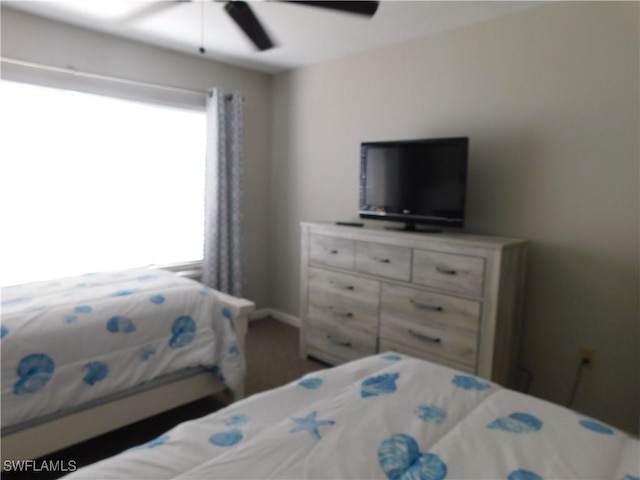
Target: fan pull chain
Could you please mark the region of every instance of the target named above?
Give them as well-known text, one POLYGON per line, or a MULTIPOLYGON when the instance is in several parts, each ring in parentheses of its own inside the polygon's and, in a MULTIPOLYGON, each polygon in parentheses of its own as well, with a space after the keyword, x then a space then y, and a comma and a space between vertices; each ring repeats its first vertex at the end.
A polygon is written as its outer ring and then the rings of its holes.
POLYGON ((199 49, 199 52, 204 55, 206 52, 206 50, 204 46, 204 0, 200 0, 200 4, 201 8, 200 17, 201 22, 200 29, 200 43, 201 45, 199 49))

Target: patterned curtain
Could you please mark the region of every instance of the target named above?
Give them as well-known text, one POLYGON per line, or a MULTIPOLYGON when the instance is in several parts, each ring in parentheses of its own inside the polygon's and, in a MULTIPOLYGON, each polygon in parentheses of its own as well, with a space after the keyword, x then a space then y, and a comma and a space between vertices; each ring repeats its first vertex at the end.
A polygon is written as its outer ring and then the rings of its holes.
POLYGON ((238 92, 226 94, 217 89, 209 91, 207 102, 207 148, 205 186, 205 232, 202 282, 212 288, 236 296, 242 296, 244 262, 242 226, 243 130, 243 98, 238 92))

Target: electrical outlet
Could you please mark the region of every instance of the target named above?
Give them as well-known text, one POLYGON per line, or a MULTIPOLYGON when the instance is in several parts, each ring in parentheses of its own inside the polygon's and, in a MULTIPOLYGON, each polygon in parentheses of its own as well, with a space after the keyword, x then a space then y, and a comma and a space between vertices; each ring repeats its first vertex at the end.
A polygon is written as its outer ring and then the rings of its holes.
POLYGON ((585 368, 593 368, 595 363, 596 351, 595 347, 582 346, 580 349, 580 357, 579 359, 580 363, 585 363, 585 368))

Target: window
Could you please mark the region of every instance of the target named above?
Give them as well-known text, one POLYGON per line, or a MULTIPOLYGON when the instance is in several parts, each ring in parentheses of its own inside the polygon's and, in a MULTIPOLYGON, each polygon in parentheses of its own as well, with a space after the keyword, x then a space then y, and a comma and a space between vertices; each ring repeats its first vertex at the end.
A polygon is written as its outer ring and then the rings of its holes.
POLYGON ((0 129, 2 133, 0 185, 1 218, 3 233, 0 239, 1 283, 6 285, 95 271, 198 260, 202 260, 204 213, 204 177, 206 138, 205 112, 159 106, 82 93, 3 81, 0 85, 0 129))

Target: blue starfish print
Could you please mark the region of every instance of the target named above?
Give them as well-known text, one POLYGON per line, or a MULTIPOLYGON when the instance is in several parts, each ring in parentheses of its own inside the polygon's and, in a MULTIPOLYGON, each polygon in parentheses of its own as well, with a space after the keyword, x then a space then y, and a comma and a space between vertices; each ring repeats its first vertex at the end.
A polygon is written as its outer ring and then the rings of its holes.
POLYGON ((303 431, 307 431, 318 439, 322 439, 321 438, 318 427, 326 425, 331 425, 335 424, 335 421, 329 420, 316 420, 317 411, 312 411, 307 417, 301 418, 292 417, 291 419, 295 422, 296 426, 292 429, 291 429, 289 433, 295 433, 303 431))

